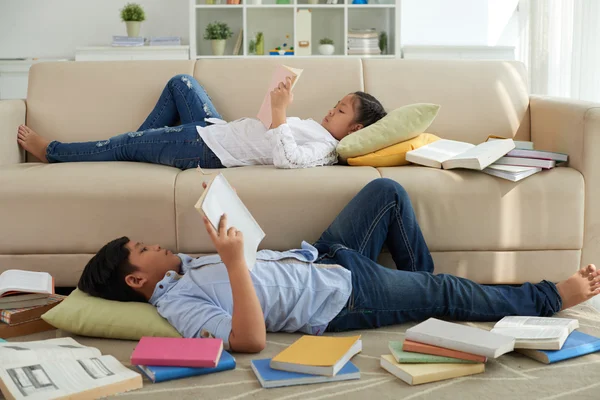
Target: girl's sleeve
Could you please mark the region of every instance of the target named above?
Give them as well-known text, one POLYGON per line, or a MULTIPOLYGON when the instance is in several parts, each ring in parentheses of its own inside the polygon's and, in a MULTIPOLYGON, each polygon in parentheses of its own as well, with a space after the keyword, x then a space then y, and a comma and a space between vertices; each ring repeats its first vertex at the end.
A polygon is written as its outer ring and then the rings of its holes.
POLYGON ((337 163, 338 157, 335 144, 327 141, 320 142, 316 141, 298 145, 293 136, 290 128, 288 124, 283 124, 276 128, 266 132, 272 146, 273 158, 273 164, 278 168, 294 169, 297 168, 304 168, 327 165, 331 165, 337 163))

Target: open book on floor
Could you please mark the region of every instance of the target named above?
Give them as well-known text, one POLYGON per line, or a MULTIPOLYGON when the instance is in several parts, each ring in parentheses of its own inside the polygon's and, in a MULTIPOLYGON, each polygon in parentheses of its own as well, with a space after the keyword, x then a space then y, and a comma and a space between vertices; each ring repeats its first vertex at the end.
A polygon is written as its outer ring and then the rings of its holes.
POLYGON ((513 140, 509 139, 489 141, 476 145, 464 142, 442 139, 406 153, 406 160, 413 163, 430 167, 447 169, 462 168, 477 170, 482 170, 490 165, 503 156, 515 147, 513 140))
POLYGON ((86 399, 104 397, 118 393, 141 388, 143 383, 141 375, 127 368, 112 356, 102 356, 99 350, 81 345, 71 338, 60 338, 32 342, 0 343, 0 388, 6 399, 40 400, 70 398, 68 399, 86 399))
POLYGON ((260 243, 265 236, 265 234, 250 212, 241 200, 235 191, 222 174, 217 174, 208 184, 195 206, 198 212, 206 216, 215 229, 218 229, 220 219, 223 214, 227 214, 227 224, 226 229, 233 227, 242 232, 244 239, 244 255, 248 268, 252 270, 256 261, 256 254, 260 243))
POLYGON ((515 338, 515 349, 529 349, 560 350, 571 332, 579 327, 578 320, 574 319, 543 317, 524 317, 513 316, 509 317, 505 317, 493 326, 492 332, 515 338))
POLYGON ((54 294, 54 281, 51 275, 45 272, 36 272, 12 269, 4 271, 0 276, 0 309, 9 309, 20 308, 43 305, 47 304, 49 295, 54 294))
POLYGON ((270 94, 281 82, 285 82, 288 77, 290 77, 292 81, 291 89, 293 89, 303 70, 289 67, 284 65, 278 65, 275 70, 272 76, 271 81, 258 113, 257 118, 262 122, 266 129, 270 129, 272 121, 271 99, 270 94))

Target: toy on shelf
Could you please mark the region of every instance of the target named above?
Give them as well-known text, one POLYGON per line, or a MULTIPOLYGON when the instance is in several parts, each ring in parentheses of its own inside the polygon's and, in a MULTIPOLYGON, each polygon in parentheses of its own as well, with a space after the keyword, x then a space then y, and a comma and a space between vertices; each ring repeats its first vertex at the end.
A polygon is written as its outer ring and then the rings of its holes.
POLYGON ((287 34, 282 45, 270 50, 269 51, 269 55, 294 55, 294 48, 293 46, 289 46, 290 42, 290 36, 291 35, 287 34))

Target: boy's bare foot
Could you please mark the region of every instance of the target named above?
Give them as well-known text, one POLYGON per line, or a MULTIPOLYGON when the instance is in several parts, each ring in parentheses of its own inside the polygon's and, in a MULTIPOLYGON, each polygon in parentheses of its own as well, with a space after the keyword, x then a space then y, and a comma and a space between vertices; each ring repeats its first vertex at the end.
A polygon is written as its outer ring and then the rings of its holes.
POLYGON ((562 299, 562 310, 569 308, 588 300, 598 294, 600 294, 600 271, 596 270, 595 265, 591 264, 586 267, 582 268, 568 279, 557 284, 557 289, 562 299))
POLYGON ((28 127, 24 125, 20 125, 18 129, 18 136, 17 140, 19 144, 27 151, 32 154, 42 162, 47 163, 46 152, 47 146, 49 145, 50 141, 42 137, 28 127))

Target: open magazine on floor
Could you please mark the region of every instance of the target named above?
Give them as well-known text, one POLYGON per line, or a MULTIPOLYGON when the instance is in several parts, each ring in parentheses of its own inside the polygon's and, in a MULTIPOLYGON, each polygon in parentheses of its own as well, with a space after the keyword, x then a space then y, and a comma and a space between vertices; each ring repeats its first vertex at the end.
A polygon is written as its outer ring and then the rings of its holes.
POLYGON ((7 399, 45 400, 50 399, 84 399, 104 397, 118 393, 142 388, 142 378, 140 374, 127 368, 112 356, 103 356, 98 349, 83 346, 70 337, 30 342, 0 342, 0 390, 7 399))

